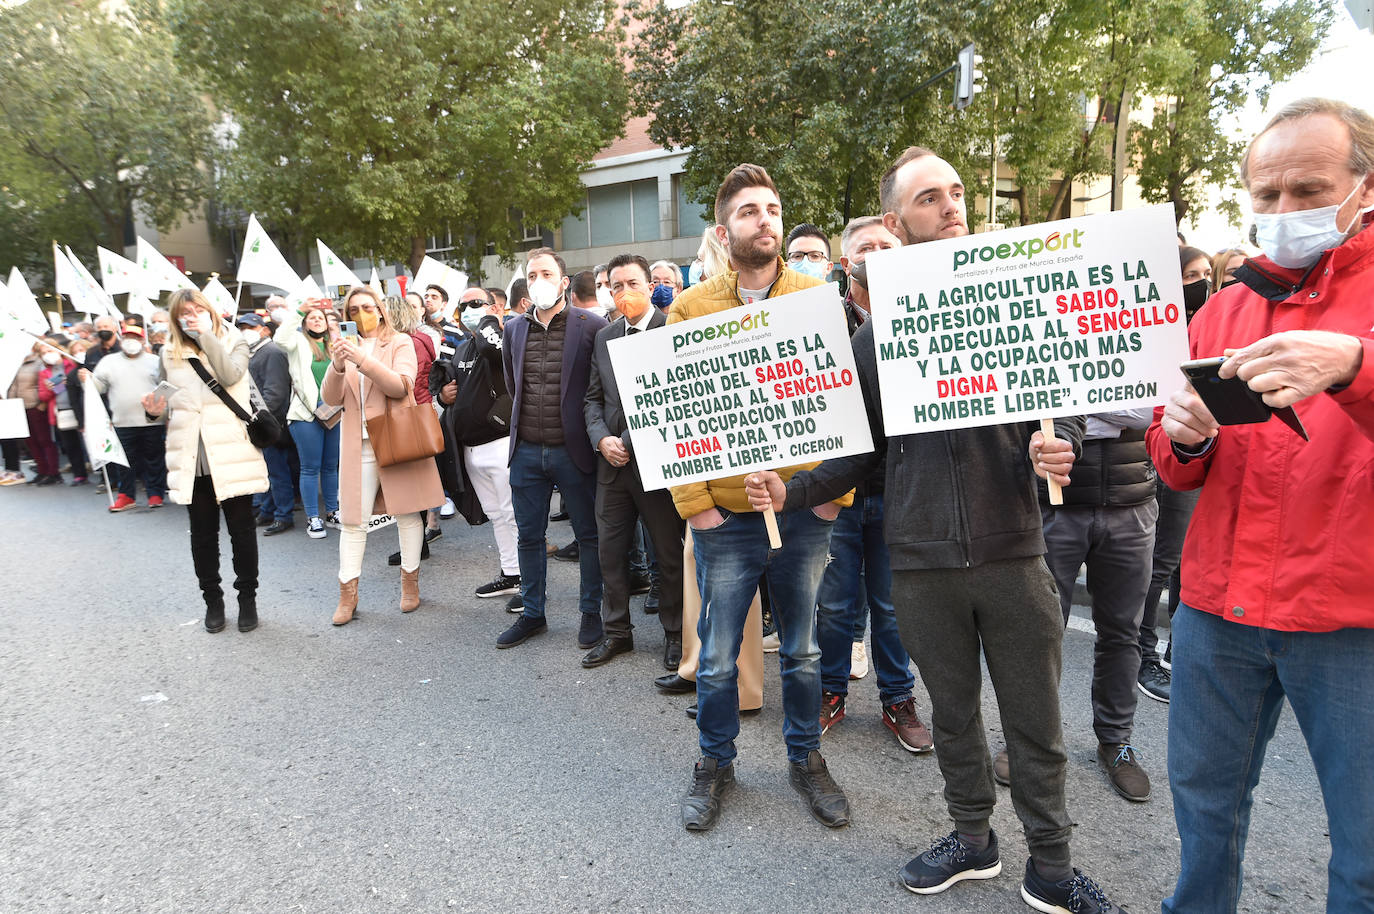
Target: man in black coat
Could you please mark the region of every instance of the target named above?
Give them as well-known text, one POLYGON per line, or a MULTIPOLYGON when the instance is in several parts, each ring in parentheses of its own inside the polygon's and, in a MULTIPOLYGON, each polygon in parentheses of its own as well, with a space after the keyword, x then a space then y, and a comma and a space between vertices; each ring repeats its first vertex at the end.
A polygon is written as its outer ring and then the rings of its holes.
POLYGON ((630 585, 628 560, 638 519, 642 519, 653 544, 661 576, 659 614, 665 633, 664 666, 674 672, 681 658, 683 525, 667 489, 645 492, 636 466, 632 442, 609 355, 609 342, 666 325, 666 317, 650 304, 650 270, 647 260, 640 255, 620 254, 608 264, 611 293, 620 317, 596 334, 584 410, 588 437, 597 454, 595 510, 604 593, 603 616, 604 637, 582 660, 583 667, 595 667, 633 648, 629 607, 630 585))
MULTIPOLYGON (((238 316, 237 325, 250 345, 249 373, 266 409, 276 417, 283 431, 287 426, 286 417, 293 394, 287 355, 271 340, 272 330, 259 314, 249 313, 238 316)), ((295 488, 290 469, 290 454, 280 442, 263 449, 270 485, 269 491, 254 496, 254 506, 260 526, 265 526, 264 535, 271 536, 292 529, 295 488)))

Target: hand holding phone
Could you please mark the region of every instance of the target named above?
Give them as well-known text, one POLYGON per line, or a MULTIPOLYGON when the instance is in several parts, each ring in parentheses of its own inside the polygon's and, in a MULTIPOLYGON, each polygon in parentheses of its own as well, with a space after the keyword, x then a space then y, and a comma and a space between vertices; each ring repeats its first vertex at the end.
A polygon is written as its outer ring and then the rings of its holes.
POLYGON ((1265 402, 1261 393, 1254 390, 1238 376, 1222 378, 1217 373, 1227 357, 1218 356, 1185 362, 1180 368, 1219 426, 1264 423, 1274 414, 1305 440, 1309 440, 1307 432, 1291 407, 1273 408, 1265 402))
POLYGON ((339 332, 340 336, 353 342, 357 341, 359 337, 356 321, 342 321, 339 325, 339 332))
POLYGON ((155 397, 160 398, 169 403, 174 395, 179 391, 179 387, 163 379, 155 388, 151 393, 155 397))

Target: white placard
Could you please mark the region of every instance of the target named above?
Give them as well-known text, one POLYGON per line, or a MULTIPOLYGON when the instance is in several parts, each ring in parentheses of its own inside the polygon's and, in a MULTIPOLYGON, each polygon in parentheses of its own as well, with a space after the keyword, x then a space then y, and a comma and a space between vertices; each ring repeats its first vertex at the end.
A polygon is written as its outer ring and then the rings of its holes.
POLYGON ((1183 383, 1177 366, 1189 357, 1173 208, 1167 204, 925 243, 871 253, 867 260, 884 423, 890 436, 1159 405, 1183 383))
POLYGON ((29 438, 29 430, 26 411, 21 398, 0 399, 0 439, 29 438))
POLYGON ((774 469, 872 450, 872 441, 837 285, 833 283, 761 301, 611 341, 608 350, 630 430, 627 434, 646 491, 761 470, 774 469))

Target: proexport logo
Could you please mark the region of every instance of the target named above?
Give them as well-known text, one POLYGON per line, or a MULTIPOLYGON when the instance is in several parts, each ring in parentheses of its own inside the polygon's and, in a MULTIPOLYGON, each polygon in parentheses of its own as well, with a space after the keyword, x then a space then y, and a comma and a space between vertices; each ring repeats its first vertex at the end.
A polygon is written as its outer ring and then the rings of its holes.
POLYGON ((768 326, 769 311, 763 310, 754 314, 748 314, 737 320, 731 320, 715 325, 674 334, 673 343, 674 352, 687 345, 718 339, 731 339, 737 334, 768 326))
POLYGON ((986 262, 1021 257, 1030 260, 1040 253, 1055 252, 1080 247, 1081 237, 1084 233, 1082 229, 1075 229, 1071 232, 1054 232, 1044 238, 1030 238, 1012 243, 1006 242, 995 245, 989 245, 954 251, 953 270, 982 261, 986 262))

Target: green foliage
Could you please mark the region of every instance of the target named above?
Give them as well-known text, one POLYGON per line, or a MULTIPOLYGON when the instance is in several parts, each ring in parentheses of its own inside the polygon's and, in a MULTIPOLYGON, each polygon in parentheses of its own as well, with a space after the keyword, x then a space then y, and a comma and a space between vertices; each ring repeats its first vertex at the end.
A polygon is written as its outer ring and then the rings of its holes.
POLYGON ((419 0, 336 2, 314 0, 179 0, 173 14, 182 55, 207 78, 216 101, 232 118, 219 186, 225 204, 257 212, 266 224, 306 243, 318 235, 339 252, 419 263, 425 236, 451 229, 458 259, 473 273, 488 244, 503 256, 515 252, 521 236, 514 209, 530 224, 556 225, 583 197, 579 174, 594 154, 622 132, 626 107, 623 65, 616 50, 619 30, 599 27, 611 14, 610 0, 466 0, 461 4, 419 0))
POLYGON ((0 181, 0 256, 9 262, 50 264, 50 243, 55 238, 88 251, 97 243, 122 251, 124 223, 134 206, 164 230, 204 199, 205 184, 202 162, 208 144, 209 113, 194 87, 176 70, 171 41, 152 2, 132 2, 114 13, 93 0, 31 0, 0 12, 0 181))
POLYGON ((687 165, 689 190, 708 202, 726 171, 743 160, 763 164, 778 183, 789 224, 809 220, 835 232, 847 218, 875 210, 877 179, 896 153, 911 142, 931 147, 953 163, 974 191, 986 196, 993 145, 1019 187, 1016 204, 1022 223, 1057 218, 1066 212, 1073 182, 1112 174, 1117 151, 1126 162, 1133 150, 1146 199, 1173 199, 1182 212, 1199 198, 1203 185, 1230 181, 1238 149, 1217 137, 1216 121, 1270 84, 1306 66, 1330 20, 1330 8, 1317 0, 1239 0, 977 0, 957 6, 916 2, 803 4, 794 0, 702 0, 674 9, 647 1, 629 8, 647 24, 633 44, 632 96, 638 112, 654 114, 651 136, 664 145, 692 146, 687 165), (925 88, 916 88, 954 61, 958 48, 972 39, 983 56, 988 90, 963 112, 951 107, 952 74, 925 88), (1128 119, 1136 98, 1171 95, 1174 115, 1131 130, 1128 119))

